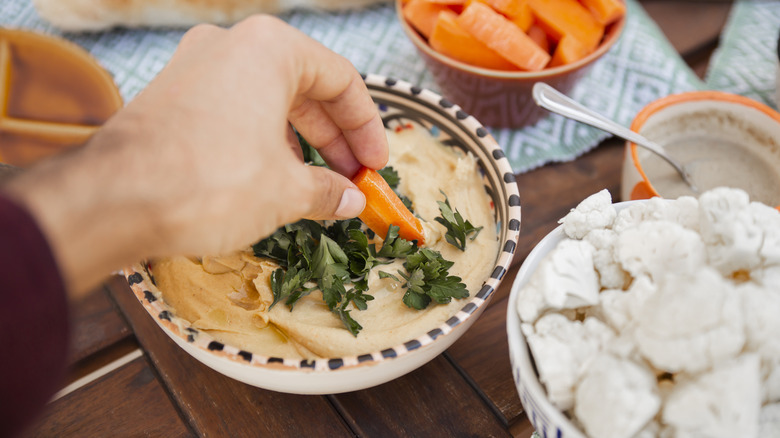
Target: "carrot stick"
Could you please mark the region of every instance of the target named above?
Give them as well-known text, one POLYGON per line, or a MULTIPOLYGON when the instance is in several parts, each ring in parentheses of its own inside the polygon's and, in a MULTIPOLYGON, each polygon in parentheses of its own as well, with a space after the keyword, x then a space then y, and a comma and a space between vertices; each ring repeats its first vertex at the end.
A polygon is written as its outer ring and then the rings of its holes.
POLYGON ((489 69, 502 70, 519 70, 516 66, 489 48, 459 26, 456 20, 458 15, 451 11, 441 11, 429 41, 430 46, 439 53, 468 64, 489 69))
POLYGON ((529 71, 537 71, 543 69, 551 59, 550 55, 541 48, 516 25, 505 17, 488 6, 479 2, 473 2, 459 15, 457 21, 460 26, 470 33, 477 39, 499 54, 519 67, 529 71))
POLYGON ((351 180, 366 195, 366 207, 359 217, 370 229, 383 238, 387 235, 390 225, 395 225, 399 227, 399 236, 407 241, 417 240, 418 246, 422 246, 424 242, 424 233, 420 221, 407 208, 379 173, 363 166, 351 180))
POLYGON ((577 39, 589 50, 594 50, 600 42, 604 33, 604 27, 578 0, 528 0, 528 4, 537 20, 537 24, 541 26, 552 39, 559 41, 566 33, 577 39))
POLYGON ((549 41, 548 43, 546 32, 540 27, 535 25, 531 25, 526 32, 529 37, 535 42, 546 52, 550 53, 549 41))
POLYGON ((564 35, 558 44, 553 54, 553 56, 548 66, 552 68, 555 67, 568 64, 579 60, 585 57, 592 52, 577 39, 569 35, 564 35))
POLYGON ((615 21, 624 15, 626 10, 625 5, 621 0, 580 0, 583 5, 587 7, 597 20, 603 25, 607 25, 615 21))
POLYGON ((450 9, 446 4, 432 3, 425 0, 411 0, 402 8, 402 13, 405 19, 419 32, 427 39, 428 39, 433 31, 439 12, 450 9))

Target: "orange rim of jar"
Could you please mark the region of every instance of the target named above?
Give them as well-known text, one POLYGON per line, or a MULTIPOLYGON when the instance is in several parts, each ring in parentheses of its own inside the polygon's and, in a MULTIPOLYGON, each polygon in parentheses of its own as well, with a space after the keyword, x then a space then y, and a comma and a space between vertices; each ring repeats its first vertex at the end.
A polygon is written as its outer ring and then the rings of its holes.
POLYGON ((623 31, 625 25, 627 12, 618 20, 607 26, 609 33, 593 52, 578 61, 552 68, 547 68, 537 71, 511 71, 491 69, 479 67, 459 61, 444 55, 433 49, 407 21, 404 17, 402 11, 402 0, 395 0, 396 14, 404 32, 417 48, 423 51, 431 57, 452 68, 467 71, 473 74, 501 79, 534 79, 541 80, 550 76, 554 76, 576 70, 595 61, 608 51, 618 40, 623 31))
MULTIPOLYGON (((707 90, 705 91, 693 91, 670 95, 659 99, 645 106, 637 115, 632 122, 630 129, 638 133, 647 120, 657 112, 674 105, 682 103, 707 100, 738 104, 760 111, 780 124, 780 114, 769 106, 744 96, 720 91, 707 90)), ((661 197, 654 187, 645 173, 638 158, 637 147, 635 143, 629 142, 631 158, 634 166, 639 173, 642 180, 633 187, 631 193, 631 199, 644 199, 654 197, 661 197)))

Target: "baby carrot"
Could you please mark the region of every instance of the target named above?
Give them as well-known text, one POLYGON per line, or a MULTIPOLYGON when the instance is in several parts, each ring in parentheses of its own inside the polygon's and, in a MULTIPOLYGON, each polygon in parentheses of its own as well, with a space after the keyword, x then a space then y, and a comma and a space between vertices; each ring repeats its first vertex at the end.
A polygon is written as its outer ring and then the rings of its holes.
POLYGON ((390 225, 399 226, 399 236, 407 241, 417 240, 418 246, 422 246, 424 242, 424 232, 420 222, 406 207, 380 174, 374 170, 362 167, 352 179, 353 183, 363 192, 366 198, 366 207, 359 217, 370 229, 383 238, 387 235, 390 225))

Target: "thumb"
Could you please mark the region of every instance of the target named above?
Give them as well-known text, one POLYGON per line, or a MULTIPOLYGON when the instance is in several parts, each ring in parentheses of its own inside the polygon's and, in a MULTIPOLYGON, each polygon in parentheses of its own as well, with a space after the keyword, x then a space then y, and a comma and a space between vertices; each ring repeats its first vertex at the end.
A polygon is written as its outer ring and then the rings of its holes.
POLYGON ((310 171, 314 182, 313 201, 310 206, 310 211, 303 214, 305 218, 317 220, 340 219, 354 218, 363 212, 366 202, 364 194, 347 178, 327 168, 314 166, 305 166, 310 171))

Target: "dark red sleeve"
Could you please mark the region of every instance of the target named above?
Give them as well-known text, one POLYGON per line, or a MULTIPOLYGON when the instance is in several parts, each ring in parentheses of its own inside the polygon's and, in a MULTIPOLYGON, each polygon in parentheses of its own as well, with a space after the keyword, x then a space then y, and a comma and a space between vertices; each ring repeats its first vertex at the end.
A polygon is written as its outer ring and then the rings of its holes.
POLYGON ((28 211, 0 195, 0 436, 14 436, 22 432, 41 411, 45 404, 62 384, 68 349, 68 305, 64 286, 56 263, 45 238, 28 211))

